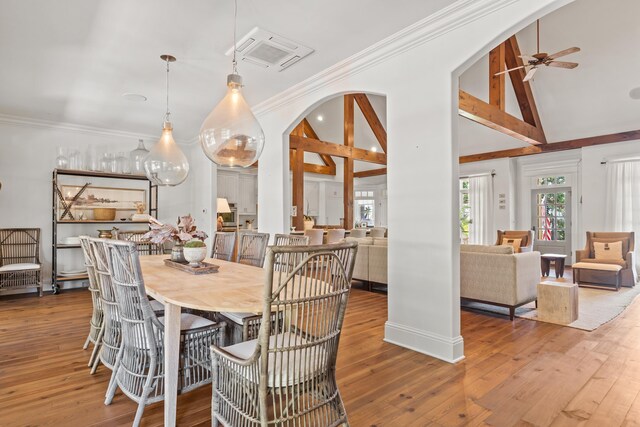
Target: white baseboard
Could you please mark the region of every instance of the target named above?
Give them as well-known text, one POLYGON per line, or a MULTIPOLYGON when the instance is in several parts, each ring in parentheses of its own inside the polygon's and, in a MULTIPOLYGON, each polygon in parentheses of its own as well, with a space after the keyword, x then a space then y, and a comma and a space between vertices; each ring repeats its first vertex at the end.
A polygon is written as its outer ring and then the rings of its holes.
POLYGON ((458 336, 454 338, 450 338, 411 327, 387 321, 385 324, 385 337, 383 341, 396 345, 440 359, 450 363, 456 363, 464 359, 464 342, 462 336, 458 336))

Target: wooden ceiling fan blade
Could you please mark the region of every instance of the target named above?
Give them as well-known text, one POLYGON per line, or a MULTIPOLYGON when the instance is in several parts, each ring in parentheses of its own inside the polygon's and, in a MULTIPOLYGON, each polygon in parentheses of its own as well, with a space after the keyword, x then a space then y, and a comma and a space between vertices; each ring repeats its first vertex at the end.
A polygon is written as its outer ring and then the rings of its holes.
POLYGON ((551 60, 564 56, 574 53, 579 52, 581 48, 577 47, 572 47, 567 49, 566 49, 553 54, 547 56, 546 60, 551 60))
POLYGON ((535 61, 538 59, 533 56, 529 55, 519 55, 520 58, 527 61, 535 61))
POLYGON ((556 61, 550 61, 550 62, 546 64, 549 66, 563 68, 567 69, 571 69, 575 68, 580 64, 572 62, 556 61))
POLYGON ((494 76, 497 76, 503 74, 508 73, 515 70, 527 67, 524 65, 522 66, 521 66, 505 70, 494 74, 494 76))
POLYGON ((537 67, 534 67, 530 69, 526 75, 523 80, 523 82, 525 82, 529 81, 533 77, 537 70, 537 67))

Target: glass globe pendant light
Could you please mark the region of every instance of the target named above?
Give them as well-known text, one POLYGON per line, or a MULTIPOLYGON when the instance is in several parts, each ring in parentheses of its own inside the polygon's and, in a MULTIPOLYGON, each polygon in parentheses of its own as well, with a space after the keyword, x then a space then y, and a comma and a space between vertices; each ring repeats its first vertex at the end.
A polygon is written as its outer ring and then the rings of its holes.
POLYGON ((236 49, 237 0, 234 3, 234 27, 233 72, 227 76, 227 92, 225 96, 206 118, 201 127, 199 137, 202 148, 207 157, 218 165, 229 167, 249 167, 257 161, 263 149, 265 140, 262 128, 250 109, 242 94, 242 77, 237 73, 236 49))
POLYGON ((162 55, 161 59, 166 62, 166 71, 167 75, 166 80, 167 93, 166 100, 167 107, 164 119, 164 123, 161 137, 146 157, 144 161, 144 167, 147 178, 155 184, 162 186, 175 186, 184 182, 188 175, 189 169, 189 164, 186 157, 173 138, 172 131, 173 129, 170 121, 169 100, 169 62, 176 62, 176 58, 170 55, 162 55))

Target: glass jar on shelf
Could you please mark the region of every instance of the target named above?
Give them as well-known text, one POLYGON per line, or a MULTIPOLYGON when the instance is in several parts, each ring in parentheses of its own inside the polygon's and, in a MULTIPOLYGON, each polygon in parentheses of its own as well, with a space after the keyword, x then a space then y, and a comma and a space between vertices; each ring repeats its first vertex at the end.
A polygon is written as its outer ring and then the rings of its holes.
POLYGON ((121 174, 126 174, 130 173, 129 162, 128 156, 125 155, 125 152, 118 152, 116 158, 116 173, 121 174))
POLYGON ((110 162, 108 153, 103 153, 100 157, 99 166, 99 170, 102 172, 110 172, 110 162))
POLYGON ((61 169, 68 169, 69 167, 69 160, 66 151, 66 149, 62 147, 58 147, 57 151, 56 164, 56 168, 61 169))
POLYGON ((130 153, 130 161, 131 173, 139 175, 145 174, 144 165, 144 160, 149 153, 149 152, 146 148, 142 139, 139 139, 138 147, 130 153))
POLYGON ((79 151, 74 149, 71 149, 69 155, 69 168, 73 170, 81 170, 85 167, 84 166, 83 158, 79 151))

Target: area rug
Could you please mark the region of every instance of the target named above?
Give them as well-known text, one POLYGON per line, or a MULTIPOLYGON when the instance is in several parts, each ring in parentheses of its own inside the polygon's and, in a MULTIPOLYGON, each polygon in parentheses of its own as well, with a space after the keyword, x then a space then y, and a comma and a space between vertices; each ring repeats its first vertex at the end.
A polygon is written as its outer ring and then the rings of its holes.
MULTIPOLYGON (((633 288, 621 288, 618 292, 606 290, 586 288, 579 288, 579 315, 578 320, 570 324, 563 324, 561 325, 588 331, 593 331, 602 325, 612 320, 622 313, 633 301, 640 293, 640 284, 633 288)), ((508 316, 508 309, 475 302, 464 302, 461 306, 474 310, 484 311, 508 316)), ((534 302, 516 309, 516 317, 522 318, 530 320, 540 321, 537 317, 537 313, 534 302)))

